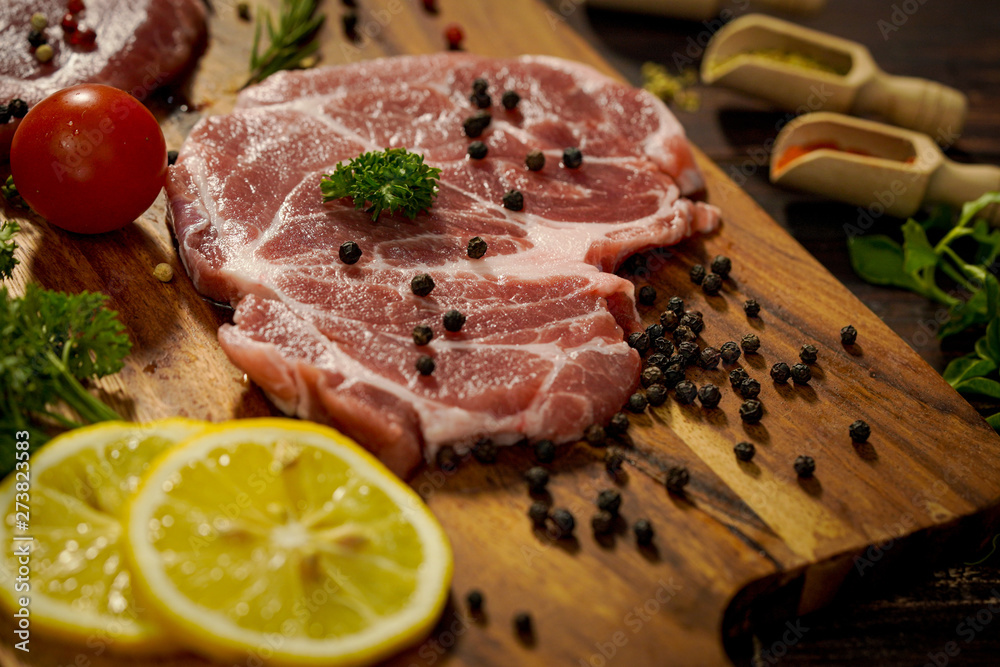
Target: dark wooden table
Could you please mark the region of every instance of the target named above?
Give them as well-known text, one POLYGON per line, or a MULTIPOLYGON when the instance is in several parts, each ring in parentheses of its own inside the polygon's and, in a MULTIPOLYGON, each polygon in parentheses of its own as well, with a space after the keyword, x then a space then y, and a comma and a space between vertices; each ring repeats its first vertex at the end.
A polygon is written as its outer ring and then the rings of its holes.
MULTIPOLYGON (((987 547, 978 553, 956 553, 946 569, 875 588, 865 599, 845 601, 800 619, 785 619, 800 631, 792 633, 784 622, 758 627, 751 646, 733 657, 741 665, 961 665, 1000 664, 1000 541, 984 534, 987 547), (992 556, 973 566, 990 553, 990 542, 998 548, 992 556)), ((768 182, 766 147, 789 117, 759 101, 724 89, 698 87, 702 104, 697 112, 676 111, 690 138, 753 196, 758 203, 933 366, 941 371, 951 357, 967 352, 976 336, 957 337, 942 344, 935 338, 942 307, 912 293, 865 284, 851 271, 844 227, 858 219, 858 209, 774 187, 768 182)), ((959 161, 1000 164, 1000 12, 996 0, 829 0, 827 9, 812 17, 788 17, 808 26, 863 43, 870 48, 877 62, 890 73, 932 78, 965 91, 970 101, 969 118, 963 135, 948 154, 959 161)), ((641 84, 640 66, 647 61, 659 62, 676 74, 684 63, 697 67, 701 59, 701 46, 722 23, 681 21, 585 8, 579 0, 549 0, 553 20, 566 20, 586 36, 619 71, 637 85, 641 84)), ((882 218, 872 232, 895 234, 902 220, 882 218)), ((739 14, 746 0, 723 0, 721 6, 739 14)), ((999 408, 983 404, 983 411, 999 408)))

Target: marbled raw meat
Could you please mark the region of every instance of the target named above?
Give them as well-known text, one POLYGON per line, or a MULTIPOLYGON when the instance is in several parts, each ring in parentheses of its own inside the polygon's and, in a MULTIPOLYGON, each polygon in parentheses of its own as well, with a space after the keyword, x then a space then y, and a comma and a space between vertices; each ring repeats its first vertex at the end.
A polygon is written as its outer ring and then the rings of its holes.
POLYGON ((446 444, 462 451, 483 437, 506 445, 523 438, 577 439, 591 423, 607 421, 636 387, 641 359, 622 339, 640 326, 631 283, 611 273, 626 256, 647 248, 672 244, 718 225, 718 209, 683 197, 704 187, 680 125, 660 101, 576 63, 541 56, 502 61, 459 53, 391 58, 332 68, 278 74, 242 93, 233 114, 205 119, 193 130, 169 176, 168 190, 174 227, 188 272, 203 295, 235 305, 234 324, 222 326, 218 337, 227 354, 287 413, 334 425, 369 448, 401 475, 446 444), (347 201, 322 202, 320 177, 363 151, 404 146, 443 170, 435 206, 415 219, 384 215, 375 223, 347 201), (477 76, 490 82, 492 124, 482 137, 490 151, 484 160, 470 160, 461 122, 475 111, 467 96, 477 76), (427 271, 437 284, 430 296, 417 298, 409 289, 412 276, 427 271), (344 265, 337 249, 346 240, 357 241, 364 253, 357 265, 344 265), (458 334, 444 331, 441 315, 451 308, 466 314, 467 322, 458 334), (513 187, 525 194, 524 211, 512 212, 500 205, 503 194, 513 187), (431 325, 436 335, 426 348, 415 345, 410 334, 417 324, 431 325), (566 146, 580 146, 585 159, 578 170, 559 163, 566 146), (489 250, 483 259, 469 259, 465 245, 475 235, 486 239, 489 250), (534 173, 523 167, 526 153, 543 149, 547 159, 544 169, 534 173), (517 90, 523 99, 515 111, 506 110, 498 103, 505 89, 517 90), (421 377, 414 365, 421 354, 434 356, 434 374, 421 377))

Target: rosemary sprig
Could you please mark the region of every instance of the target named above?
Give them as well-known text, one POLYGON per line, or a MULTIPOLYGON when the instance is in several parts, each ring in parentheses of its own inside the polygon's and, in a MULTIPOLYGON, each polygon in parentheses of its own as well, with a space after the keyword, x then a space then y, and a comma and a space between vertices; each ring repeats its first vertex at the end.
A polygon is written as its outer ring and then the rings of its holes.
POLYGON ((303 60, 318 51, 317 33, 325 20, 325 14, 316 15, 319 0, 283 0, 277 30, 269 11, 261 7, 258 13, 250 63, 250 76, 242 88, 262 81, 277 71, 300 67, 303 60), (262 55, 260 52, 260 41, 264 24, 266 26, 270 45, 262 55))

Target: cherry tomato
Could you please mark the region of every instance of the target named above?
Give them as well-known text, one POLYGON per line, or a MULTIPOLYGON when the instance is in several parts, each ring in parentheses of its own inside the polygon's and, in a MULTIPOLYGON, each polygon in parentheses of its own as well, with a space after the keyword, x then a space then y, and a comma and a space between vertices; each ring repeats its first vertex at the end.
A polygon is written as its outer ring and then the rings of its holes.
POLYGON ((10 156, 11 171, 20 194, 33 210, 53 224, 69 231, 93 234, 119 229, 133 221, 151 205, 164 185, 167 166, 167 152, 164 138, 156 120, 149 110, 128 93, 100 84, 82 84, 58 91, 34 106, 22 120, 13 138, 10 156))

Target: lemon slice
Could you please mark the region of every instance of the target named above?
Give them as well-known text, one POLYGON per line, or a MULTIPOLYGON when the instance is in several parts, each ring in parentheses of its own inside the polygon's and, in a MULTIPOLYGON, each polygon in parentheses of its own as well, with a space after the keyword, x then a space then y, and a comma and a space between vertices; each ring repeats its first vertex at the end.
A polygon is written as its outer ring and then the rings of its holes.
POLYGON ((20 598, 28 598, 31 630, 81 642, 100 641, 116 650, 146 651, 160 648, 166 642, 164 633, 133 600, 130 574, 123 559, 123 518, 128 497, 133 494, 151 461, 165 450, 203 428, 206 424, 177 418, 146 424, 107 422, 61 434, 32 455, 27 465, 20 465, 0 485, 0 504, 4 519, 0 524, 0 544, 5 545, 0 559, 0 602, 11 614, 20 609, 20 598), (27 529, 17 527, 20 519, 27 522, 27 529))
POLYGON ((157 461, 131 503, 127 524, 127 547, 139 594, 189 647, 230 664, 254 657, 271 665, 340 665, 372 662, 418 640, 431 630, 445 603, 452 570, 451 549, 443 530, 419 497, 368 453, 337 431, 310 423, 284 419, 255 419, 230 422, 195 436, 157 461))

